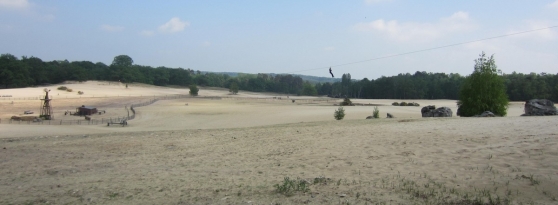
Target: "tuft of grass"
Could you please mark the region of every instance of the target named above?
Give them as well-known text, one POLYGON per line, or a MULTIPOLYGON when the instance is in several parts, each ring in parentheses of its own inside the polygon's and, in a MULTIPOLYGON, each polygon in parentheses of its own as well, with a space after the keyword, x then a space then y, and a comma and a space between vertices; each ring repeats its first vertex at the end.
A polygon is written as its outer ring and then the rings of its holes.
POLYGON ((108 195, 110 199, 112 199, 116 198, 119 194, 120 193, 114 192, 110 191, 112 192, 108 192, 107 195, 108 195))
POLYGON ((282 194, 286 196, 291 196, 295 194, 296 192, 300 192, 305 193, 310 191, 309 187, 309 183, 305 180, 298 178, 296 180, 292 179, 292 181, 289 177, 285 177, 282 184, 276 184, 274 185, 275 189, 276 192, 282 194))

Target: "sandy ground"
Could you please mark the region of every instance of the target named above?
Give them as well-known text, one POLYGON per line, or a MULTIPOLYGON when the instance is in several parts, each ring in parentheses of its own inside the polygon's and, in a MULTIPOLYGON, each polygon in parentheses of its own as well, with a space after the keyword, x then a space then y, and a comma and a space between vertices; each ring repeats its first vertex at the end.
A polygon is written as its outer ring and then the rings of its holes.
MULTIPOLYGON (((465 202, 472 199, 509 201, 513 204, 529 203, 556 204, 558 169, 556 158, 558 154, 558 125, 556 117, 517 117, 522 113, 521 102, 512 102, 506 118, 421 118, 419 109, 425 105, 446 106, 456 110, 454 100, 405 100, 420 103, 421 107, 403 107, 391 106, 392 102, 402 100, 352 100, 369 106, 346 106, 346 118, 341 121, 333 120, 333 112, 340 101, 336 99, 243 92, 231 96, 225 89, 201 88, 199 96, 215 96, 221 99, 187 98, 159 101, 151 105, 137 108, 136 119, 129 121, 129 126, 83 125, 44 125, 8 124, 6 118, 30 110, 39 113, 40 100, 10 100, 0 99, 0 204, 278 204, 395 204, 465 202), (373 110, 374 105, 378 106, 382 119, 364 120, 373 110), (304 192, 300 186, 283 186, 286 177, 308 187, 304 192), (384 119, 387 112, 395 115, 396 119, 384 119)), ((164 88, 146 85, 130 84, 127 88, 121 84, 93 82, 64 84, 75 92, 61 92, 55 89, 60 85, 50 86, 54 109, 55 121, 82 118, 75 116, 64 116, 63 112, 81 105, 93 106, 108 111, 102 115, 93 115, 94 119, 127 115, 124 106, 164 96, 187 94, 189 90, 184 88, 164 88), (85 93, 81 96, 76 94, 79 89, 85 93)), ((14 98, 36 97, 41 95, 43 87, 0 90, 0 95, 10 95, 14 98)))

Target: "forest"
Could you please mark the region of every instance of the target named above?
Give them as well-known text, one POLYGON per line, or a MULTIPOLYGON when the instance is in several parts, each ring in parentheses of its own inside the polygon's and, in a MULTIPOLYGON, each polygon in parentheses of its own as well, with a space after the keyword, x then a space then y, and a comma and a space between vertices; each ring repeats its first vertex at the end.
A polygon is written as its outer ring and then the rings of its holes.
MULTIPOLYGON (((18 58, 10 54, 1 54, 0 59, 0 89, 38 86, 61 83, 65 81, 86 81, 90 80, 111 81, 120 81, 124 83, 142 83, 160 86, 187 86, 192 85, 230 88, 231 84, 236 84, 240 90, 259 92, 273 92, 294 95, 324 96, 372 99, 458 99, 460 87, 466 76, 453 73, 434 73, 422 71, 417 71, 413 74, 403 73, 393 76, 358 80, 352 79, 349 73, 343 74, 340 80, 336 82, 320 82, 304 80, 301 76, 286 74, 252 74, 236 73, 238 74, 204 72, 181 68, 156 67, 137 65, 133 63, 133 59, 126 55, 116 56, 111 64, 107 65, 101 62, 94 63, 89 61, 75 61, 59 60, 46 62, 36 57, 24 57, 18 58)), ((513 72, 509 74, 501 74, 506 86, 506 92, 510 101, 523 101, 531 99, 547 99, 558 102, 558 74, 536 73, 525 74, 513 72)))

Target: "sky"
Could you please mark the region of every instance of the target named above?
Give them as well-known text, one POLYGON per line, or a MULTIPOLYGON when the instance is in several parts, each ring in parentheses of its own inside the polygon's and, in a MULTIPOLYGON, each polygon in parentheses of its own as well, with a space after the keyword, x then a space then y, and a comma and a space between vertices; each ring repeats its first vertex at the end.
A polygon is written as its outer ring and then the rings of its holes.
POLYGON ((265 0, 221 0, 196 1, 192 0, 106 0, 86 1, 64 0, 0 0, 0 53, 39 58, 45 61, 60 60, 102 62, 109 66, 116 55, 129 55, 135 64, 155 67, 188 68, 201 71, 257 73, 287 73, 327 77, 329 66, 337 77, 350 72, 352 79, 373 79, 418 71, 471 74, 474 67, 474 61, 482 52, 494 56, 497 66, 505 73, 558 73, 558 27, 514 35, 519 32, 558 26, 558 0, 535 0, 531 1, 515 0, 422 1, 400 0, 265 0), (475 41, 503 35, 509 36, 480 41, 475 41))

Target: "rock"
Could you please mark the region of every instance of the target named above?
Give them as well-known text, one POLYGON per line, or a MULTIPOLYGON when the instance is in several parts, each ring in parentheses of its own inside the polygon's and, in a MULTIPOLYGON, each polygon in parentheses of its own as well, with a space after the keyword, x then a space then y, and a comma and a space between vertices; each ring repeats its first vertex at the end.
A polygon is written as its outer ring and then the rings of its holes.
POLYGON ((435 106, 431 105, 427 106, 426 106, 421 109, 422 117, 452 117, 452 111, 450 108, 446 107, 441 107, 436 109, 435 106))
POLYGON ((373 119, 373 116, 367 116, 366 119, 373 119))
POLYGON ((394 116, 392 114, 388 113, 387 114, 387 118, 394 118, 394 116))
POLYGON ((496 115, 490 111, 486 111, 484 112, 479 115, 472 116, 475 117, 496 117, 496 115))
POLYGON ((544 99, 533 99, 525 102, 524 111, 525 112, 522 116, 537 116, 554 115, 558 115, 558 114, 557 110, 552 101, 544 99))

